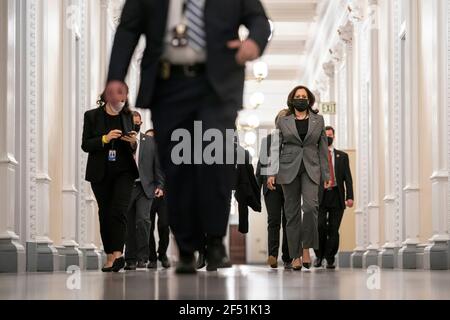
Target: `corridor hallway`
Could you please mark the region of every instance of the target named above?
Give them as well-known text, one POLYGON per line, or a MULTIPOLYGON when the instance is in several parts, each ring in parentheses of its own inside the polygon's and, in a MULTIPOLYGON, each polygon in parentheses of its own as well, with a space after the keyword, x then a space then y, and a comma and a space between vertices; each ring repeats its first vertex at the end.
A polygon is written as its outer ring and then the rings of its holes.
MULTIPOLYGON (((340 245, 336 260, 336 270, 319 269, 297 272, 283 270, 280 251, 277 271, 268 266, 268 213, 263 200, 261 213, 249 210, 249 233, 244 235, 238 233, 239 205, 233 198, 225 245, 234 267, 213 272, 200 271, 194 276, 176 276, 174 269, 179 254, 172 234, 167 253, 173 268, 107 274, 100 272, 106 257, 100 235, 97 203, 89 183, 85 181, 87 154, 80 150, 84 113, 96 107, 96 102, 105 85, 111 47, 125 0, 0 0, 0 181, 0 300, 20 299, 191 300, 342 300, 450 300, 450 188, 448 184, 450 165, 450 0, 261 0, 271 22, 272 34, 264 56, 247 65, 243 105, 236 122, 241 144, 251 155, 255 169, 263 138, 275 128, 275 116, 285 107, 288 93, 299 84, 307 85, 316 97, 316 110, 336 131, 335 148, 348 154, 355 193, 354 206, 345 210, 340 230, 340 245)), ((127 78, 131 104, 136 100, 144 45, 142 38, 132 58, 127 78)), ((150 110, 137 110, 142 113, 143 131, 153 128, 150 110)), ((249 32, 242 27, 238 35, 244 40, 249 32)))

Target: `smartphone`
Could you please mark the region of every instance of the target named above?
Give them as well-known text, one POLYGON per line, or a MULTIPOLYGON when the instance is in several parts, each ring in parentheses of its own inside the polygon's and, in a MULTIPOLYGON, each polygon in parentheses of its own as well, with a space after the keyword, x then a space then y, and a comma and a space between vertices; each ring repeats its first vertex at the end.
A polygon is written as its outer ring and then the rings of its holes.
POLYGON ((130 132, 123 134, 122 137, 125 136, 132 137, 130 136, 136 135, 138 134, 134 131, 130 131, 130 132))

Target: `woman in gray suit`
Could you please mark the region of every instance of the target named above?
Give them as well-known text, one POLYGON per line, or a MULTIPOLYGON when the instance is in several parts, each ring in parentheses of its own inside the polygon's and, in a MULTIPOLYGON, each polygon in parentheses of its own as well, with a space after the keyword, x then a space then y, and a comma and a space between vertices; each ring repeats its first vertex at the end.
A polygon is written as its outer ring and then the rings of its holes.
MULTIPOLYGON (((273 190, 276 184, 281 185, 285 196, 285 213, 287 221, 286 229, 290 256, 294 259, 292 265, 293 269, 298 271, 302 269, 302 265, 309 270, 311 263, 309 249, 315 249, 319 247, 318 230, 318 201, 319 183, 325 180, 325 188, 329 188, 330 178, 328 159, 328 145, 323 116, 319 115, 317 110, 312 109, 315 103, 315 98, 311 91, 305 86, 298 86, 292 90, 288 97, 289 114, 279 119, 277 125, 280 137, 279 144, 272 144, 273 151, 271 155, 279 155, 278 173, 267 180, 268 188, 273 190)), ((271 164, 278 163, 277 159, 271 158, 271 164)))

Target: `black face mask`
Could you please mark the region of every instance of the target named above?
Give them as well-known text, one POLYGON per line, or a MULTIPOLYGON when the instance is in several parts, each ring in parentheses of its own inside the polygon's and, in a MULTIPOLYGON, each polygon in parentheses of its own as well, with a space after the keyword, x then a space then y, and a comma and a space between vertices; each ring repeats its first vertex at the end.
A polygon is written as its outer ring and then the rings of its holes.
POLYGON ((302 112, 306 111, 309 107, 309 100, 307 99, 292 99, 292 100, 290 103, 290 107, 292 107, 296 109, 297 111, 302 112))
POLYGON ((332 137, 328 137, 328 146, 331 146, 333 143, 334 142, 334 138, 332 137))
POLYGON ((141 124, 135 124, 134 127, 134 131, 137 133, 139 133, 141 128, 141 124))

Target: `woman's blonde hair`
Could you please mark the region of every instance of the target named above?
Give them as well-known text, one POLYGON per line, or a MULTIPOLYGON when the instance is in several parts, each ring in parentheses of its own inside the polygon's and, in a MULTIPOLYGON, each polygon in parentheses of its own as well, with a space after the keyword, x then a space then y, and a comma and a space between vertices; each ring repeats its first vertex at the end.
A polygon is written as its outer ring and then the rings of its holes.
POLYGON ((278 114, 275 119, 275 125, 277 125, 280 118, 286 116, 290 113, 290 110, 288 109, 284 109, 282 110, 281 110, 278 114))

